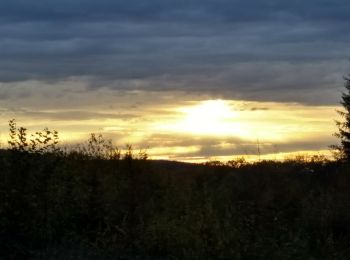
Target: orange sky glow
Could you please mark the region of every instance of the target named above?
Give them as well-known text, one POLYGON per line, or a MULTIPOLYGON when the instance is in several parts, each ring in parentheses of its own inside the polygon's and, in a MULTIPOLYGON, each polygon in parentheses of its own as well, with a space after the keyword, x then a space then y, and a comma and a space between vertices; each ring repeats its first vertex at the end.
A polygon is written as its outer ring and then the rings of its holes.
MULTIPOLYGON (((150 102, 139 107, 102 107, 92 106, 90 112, 88 108, 80 109, 59 109, 43 110, 39 113, 22 112, 16 115, 18 125, 27 127, 29 132, 39 130, 47 127, 58 130, 62 145, 73 143, 82 142, 88 138, 89 132, 101 133, 107 138, 111 138, 117 146, 123 148, 127 144, 131 144, 137 149, 147 149, 151 159, 164 159, 195 162, 211 160, 221 160, 225 161, 242 156, 250 160, 256 160, 258 156, 258 145, 261 159, 283 159, 300 154, 330 154, 328 146, 338 142, 332 134, 337 131, 334 121, 338 116, 335 110, 340 107, 332 106, 309 106, 296 103, 287 103, 213 99, 186 100, 178 102, 166 100, 166 102, 150 102), (70 114, 90 113, 95 115, 85 118, 77 119, 65 118, 70 114)), ((7 121, 3 119, 0 126, 2 147, 6 146, 7 134, 7 121)), ((12 118, 12 114, 4 112, 2 118, 12 118)))

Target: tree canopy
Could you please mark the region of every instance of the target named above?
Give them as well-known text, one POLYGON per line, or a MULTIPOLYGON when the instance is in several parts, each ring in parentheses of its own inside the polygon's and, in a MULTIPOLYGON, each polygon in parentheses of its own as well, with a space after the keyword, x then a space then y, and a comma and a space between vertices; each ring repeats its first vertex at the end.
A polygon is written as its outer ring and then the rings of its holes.
POLYGON ((345 77, 344 76, 345 84, 344 83, 346 91, 342 93, 341 103, 343 107, 343 110, 337 112, 342 116, 343 120, 341 121, 336 121, 336 123, 338 127, 338 133, 336 133, 336 135, 340 140, 340 145, 336 147, 340 150, 341 158, 347 161, 348 162, 350 162, 350 75, 349 75, 345 77))

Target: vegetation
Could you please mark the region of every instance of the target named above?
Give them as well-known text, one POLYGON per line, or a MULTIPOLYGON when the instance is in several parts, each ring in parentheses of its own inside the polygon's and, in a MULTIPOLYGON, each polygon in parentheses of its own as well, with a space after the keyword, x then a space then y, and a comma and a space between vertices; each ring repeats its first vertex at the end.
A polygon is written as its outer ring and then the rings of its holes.
POLYGON ((344 109, 343 111, 338 111, 338 112, 344 119, 344 121, 336 121, 339 131, 339 132, 335 134, 340 140, 341 144, 338 146, 334 146, 340 156, 340 158, 348 162, 350 162, 350 79, 349 77, 345 77, 345 86, 346 90, 347 91, 342 94, 342 99, 341 103, 344 109))
POLYGON ((350 254, 350 185, 349 165, 320 158, 306 161, 301 158, 284 162, 262 161, 258 163, 250 164, 241 159, 224 164, 216 162, 200 165, 175 162, 147 160, 147 153, 135 154, 131 146, 123 153, 100 135, 91 135, 88 142, 71 151, 59 150, 57 132, 46 129, 28 138, 26 129, 16 127, 15 121, 10 121, 10 149, 0 151, 0 258, 21 259, 148 259, 211 259, 215 258, 228 259, 347 259, 350 254))
POLYGON ((162 161, 148 161, 146 152, 135 154, 130 145, 123 154, 102 136, 92 134, 88 142, 70 151, 59 150, 57 132, 46 129, 29 137, 25 128, 17 127, 15 120, 10 120, 10 149, 0 151, 0 258, 63 259, 71 258, 94 259, 98 258, 129 259, 141 258, 178 259, 208 259, 212 258, 233 259, 347 259, 350 252, 350 219, 349 166, 336 162, 330 162, 321 157, 305 160, 301 158, 284 162, 269 162, 265 160, 251 165, 240 158, 224 164, 216 161, 201 165, 162 161))

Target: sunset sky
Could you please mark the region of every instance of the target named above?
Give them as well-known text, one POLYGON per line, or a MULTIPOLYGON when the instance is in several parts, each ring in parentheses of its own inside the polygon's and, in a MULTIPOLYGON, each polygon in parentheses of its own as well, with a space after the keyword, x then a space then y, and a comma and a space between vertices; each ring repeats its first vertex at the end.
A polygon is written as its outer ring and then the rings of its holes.
POLYGON ((236 156, 256 158, 258 143, 262 157, 276 159, 299 153, 326 153, 329 145, 338 143, 332 135, 336 130, 334 122, 343 86, 343 76, 350 72, 349 56, 350 52, 349 16, 350 2, 345 0, 286 1, 282 0, 97 0, 1 0, 0 5, 0 131, 1 147, 6 147, 9 119, 16 118, 18 123, 33 132, 47 127, 58 130, 63 144, 75 143, 87 139, 90 132, 101 133, 122 148, 128 143, 137 149, 147 148, 151 158, 187 161, 199 161, 213 159, 227 160, 236 156))

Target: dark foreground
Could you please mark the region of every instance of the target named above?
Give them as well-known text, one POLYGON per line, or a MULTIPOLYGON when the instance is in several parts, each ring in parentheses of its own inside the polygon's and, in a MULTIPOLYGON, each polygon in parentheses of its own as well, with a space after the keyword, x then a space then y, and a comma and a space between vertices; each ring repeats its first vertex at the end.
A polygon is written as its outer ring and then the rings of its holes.
POLYGON ((0 151, 0 258, 19 259, 199 259, 350 259, 350 167, 333 162, 315 162, 291 161, 283 163, 273 162, 263 162, 252 165, 215 166, 207 165, 196 165, 135 159, 131 156, 112 160, 95 159, 77 154, 64 155, 39 154, 11 151, 0 151))

